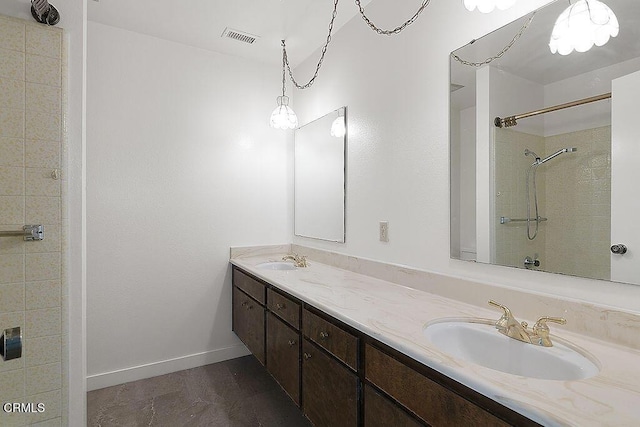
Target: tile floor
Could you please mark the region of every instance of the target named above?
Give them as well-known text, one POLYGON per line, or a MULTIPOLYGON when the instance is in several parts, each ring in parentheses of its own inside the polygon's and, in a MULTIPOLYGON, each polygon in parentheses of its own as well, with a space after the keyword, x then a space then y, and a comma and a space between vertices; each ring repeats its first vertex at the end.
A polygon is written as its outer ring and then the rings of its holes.
POLYGON ((88 393, 88 426, 172 426, 220 426, 311 427, 310 423, 259 362, 252 355, 241 358, 93 391, 88 393))

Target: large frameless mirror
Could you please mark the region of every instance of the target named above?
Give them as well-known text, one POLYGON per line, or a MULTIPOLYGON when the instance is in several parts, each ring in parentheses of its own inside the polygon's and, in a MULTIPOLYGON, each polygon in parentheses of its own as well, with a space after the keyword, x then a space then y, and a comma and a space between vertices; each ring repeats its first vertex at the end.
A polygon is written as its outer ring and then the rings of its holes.
POLYGON ((450 104, 451 166, 451 258, 628 283, 640 284, 640 202, 636 183, 640 182, 640 126, 636 113, 640 106, 640 0, 603 0, 619 20, 619 33, 602 46, 602 38, 590 50, 581 38, 576 40, 577 51, 567 54, 570 46, 549 41, 555 24, 558 31, 569 30, 571 22, 557 19, 568 9, 586 4, 581 16, 591 22, 613 21, 594 12, 601 6, 594 0, 570 2, 558 0, 453 52, 451 56, 450 104))
POLYGON ((295 175, 294 179, 295 191, 295 235, 343 243, 345 239, 345 164, 347 133, 346 107, 342 107, 295 130, 295 175))

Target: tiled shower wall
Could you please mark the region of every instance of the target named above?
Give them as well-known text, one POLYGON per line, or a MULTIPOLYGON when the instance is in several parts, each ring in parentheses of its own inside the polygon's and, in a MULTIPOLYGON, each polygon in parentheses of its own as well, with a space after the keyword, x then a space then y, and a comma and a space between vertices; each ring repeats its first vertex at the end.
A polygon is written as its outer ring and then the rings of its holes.
MULTIPOLYGON (((526 173, 534 158, 524 155, 525 148, 540 154, 545 152, 545 138, 507 129, 496 129, 495 140, 495 165, 496 243, 496 262, 501 265, 524 267, 524 257, 529 256, 533 259, 539 259, 542 266, 546 265, 545 246, 547 231, 544 223, 540 226, 538 234, 534 240, 527 239, 526 222, 510 222, 502 225, 499 220, 501 216, 512 219, 525 219, 527 215, 526 188, 526 173)), ((545 177, 538 173, 537 182, 538 195, 545 193, 545 177)), ((539 197, 539 211, 541 216, 546 216, 544 197, 539 197)), ((535 217, 535 211, 531 209, 531 218, 535 217)))
POLYGON ((64 229, 63 176, 63 82, 64 59, 62 30, 12 18, 0 16, 0 230, 20 230, 24 224, 42 224, 45 228, 45 241, 25 242, 21 237, 0 237, 0 330, 18 326, 22 328, 24 348, 22 358, 0 362, 0 403, 44 403, 44 412, 7 413, 0 408, 0 425, 4 427, 34 424, 45 421, 47 426, 64 424, 65 400, 67 383, 66 362, 62 356, 66 341, 67 329, 64 325, 66 286, 64 278, 64 242, 66 234, 64 229))
MULTIPOLYGON (((611 126, 607 126, 543 138, 512 130, 497 129, 495 140, 496 207, 496 260, 498 264, 523 267, 523 257, 538 254, 542 270, 607 280, 610 276, 611 166, 611 126), (524 156, 524 149, 528 148, 543 157, 562 149, 576 147, 577 152, 560 155, 537 169, 538 198, 540 215, 550 220, 541 223, 539 233, 535 240, 529 241, 526 235, 526 223, 513 223, 502 225, 498 221, 501 216, 526 218, 526 172, 534 158, 524 156)), ((531 217, 536 216, 532 208, 531 217)))

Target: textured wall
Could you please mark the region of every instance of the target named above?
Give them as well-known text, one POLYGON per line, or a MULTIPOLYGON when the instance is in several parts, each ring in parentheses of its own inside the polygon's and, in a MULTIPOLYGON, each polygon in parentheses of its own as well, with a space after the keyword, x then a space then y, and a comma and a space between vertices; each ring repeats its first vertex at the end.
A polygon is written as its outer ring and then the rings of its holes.
POLYGON ((63 227, 63 181, 52 177, 53 170, 64 175, 62 159, 63 145, 62 127, 63 117, 63 31, 12 18, 0 17, 0 229, 9 230, 19 229, 25 224, 43 224, 45 228, 45 241, 27 242, 18 237, 0 238, 0 329, 18 326, 22 327, 24 342, 23 358, 0 363, 0 402, 41 402, 45 404, 45 412, 32 414, 10 414, 0 411, 0 425, 20 425, 50 419, 59 422, 66 407, 66 377, 63 373, 63 347, 66 331, 62 318, 66 291, 63 250, 66 231, 63 227))

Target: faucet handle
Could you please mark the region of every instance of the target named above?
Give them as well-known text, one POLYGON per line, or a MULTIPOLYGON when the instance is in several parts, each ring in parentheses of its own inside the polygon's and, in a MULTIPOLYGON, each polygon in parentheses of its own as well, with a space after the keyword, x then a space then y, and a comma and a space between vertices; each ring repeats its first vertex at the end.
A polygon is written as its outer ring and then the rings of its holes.
POLYGON ((561 324, 566 324, 566 318, 542 316, 544 317, 539 318, 535 324, 532 329, 535 336, 537 336, 537 344, 542 346, 549 347, 553 346, 553 345, 549 337, 549 333, 550 331, 547 322, 551 322, 561 324))
POLYGON ((542 316, 544 317, 539 318, 535 324, 534 326, 534 330, 539 329, 546 330, 544 329, 548 330, 547 322, 551 322, 563 325, 567 323, 566 318, 556 317, 542 316))
POLYGON ((504 305, 500 304, 493 300, 489 300, 488 302, 489 304, 501 309, 504 311, 504 316, 507 317, 512 317, 512 314, 510 309, 504 305))

